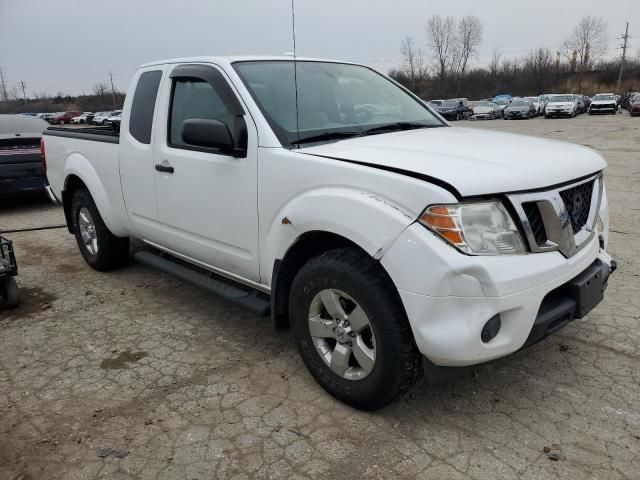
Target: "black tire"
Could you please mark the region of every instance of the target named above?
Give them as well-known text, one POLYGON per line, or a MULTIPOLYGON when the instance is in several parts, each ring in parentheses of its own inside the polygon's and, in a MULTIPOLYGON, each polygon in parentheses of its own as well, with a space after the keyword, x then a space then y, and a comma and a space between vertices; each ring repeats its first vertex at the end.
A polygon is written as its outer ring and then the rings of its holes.
POLYGON ((298 349, 307 368, 319 384, 330 394, 349 405, 362 410, 376 410, 384 407, 411 389, 422 376, 422 357, 416 346, 406 314, 397 290, 381 266, 365 253, 355 248, 341 248, 328 251, 312 259, 300 269, 293 282, 289 301, 290 321, 293 335, 298 349), (309 328, 308 318, 311 302, 318 293, 326 289, 337 289, 349 295, 361 306, 369 320, 375 338, 376 359, 371 371, 365 378, 354 380, 347 379, 334 372, 319 354, 312 340, 309 328))
POLYGON ((9 277, 2 280, 0 280, 0 295, 2 298, 1 306, 8 308, 14 308, 18 306, 20 302, 20 291, 16 281, 13 277, 9 277))
POLYGON ((99 271, 108 271, 123 266, 128 262, 129 246, 129 241, 128 237, 122 238, 116 236, 111 233, 105 224, 98 210, 92 197, 87 189, 80 189, 73 195, 71 212, 74 232, 79 249, 86 262, 93 268, 99 271), (93 255, 88 249, 82 238, 79 223, 80 212, 84 207, 88 210, 93 220, 97 242, 97 252, 93 255))

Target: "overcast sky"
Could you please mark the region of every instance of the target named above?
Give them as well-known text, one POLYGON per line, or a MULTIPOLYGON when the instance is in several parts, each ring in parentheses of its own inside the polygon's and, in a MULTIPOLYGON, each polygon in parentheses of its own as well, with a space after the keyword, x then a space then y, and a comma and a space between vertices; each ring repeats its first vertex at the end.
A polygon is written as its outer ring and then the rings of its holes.
MULTIPOLYGON (((15 86, 22 78, 27 85, 27 96, 36 92, 90 93, 95 82, 108 81, 111 70, 117 88, 125 90, 136 67, 143 62, 178 56, 239 54, 278 54, 292 50, 290 0, 0 0, 0 64, 8 86, 15 86)), ((608 21, 610 57, 619 55, 617 36, 623 33, 626 20, 630 23, 632 55, 637 55, 640 47, 640 0, 296 0, 297 55, 361 61, 385 71, 401 63, 399 50, 402 39, 410 34, 421 47, 426 47, 424 28, 427 19, 434 14, 460 16, 472 14, 480 18, 484 28, 484 36, 479 56, 473 64, 487 64, 495 47, 502 50, 506 56, 521 56, 534 47, 547 47, 555 51, 583 15, 602 16, 608 21)))

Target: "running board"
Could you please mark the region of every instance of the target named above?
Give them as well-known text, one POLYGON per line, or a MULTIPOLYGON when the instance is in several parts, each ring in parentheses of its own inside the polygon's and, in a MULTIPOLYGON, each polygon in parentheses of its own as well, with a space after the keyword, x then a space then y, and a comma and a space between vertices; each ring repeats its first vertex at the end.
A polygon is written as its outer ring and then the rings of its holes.
POLYGON ((140 263, 155 268, 182 280, 209 291, 230 301, 240 305, 256 313, 261 316, 268 316, 270 312, 270 301, 257 296, 257 291, 234 286, 160 256, 147 251, 139 251, 134 254, 134 259, 140 263))

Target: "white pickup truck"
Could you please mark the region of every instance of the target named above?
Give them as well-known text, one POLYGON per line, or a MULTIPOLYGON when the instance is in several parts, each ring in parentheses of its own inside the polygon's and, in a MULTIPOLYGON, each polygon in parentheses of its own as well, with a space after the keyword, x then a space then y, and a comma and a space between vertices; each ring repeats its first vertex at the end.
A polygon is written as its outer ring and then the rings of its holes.
POLYGON ((201 57, 147 63, 137 70, 125 100, 120 131, 50 127, 42 137, 51 197, 62 202, 70 233, 74 233, 85 261, 99 271, 122 266, 129 260, 129 238, 140 239, 151 248, 133 253, 135 259, 192 282, 272 318, 276 327, 289 326, 306 366, 323 388, 341 400, 360 409, 380 409, 411 388, 426 370, 437 374, 503 357, 533 343, 587 313, 600 302, 615 264, 607 253, 608 209, 603 179, 604 159, 589 148, 562 142, 473 129, 453 128, 418 98, 387 77, 361 64, 286 57, 201 57))

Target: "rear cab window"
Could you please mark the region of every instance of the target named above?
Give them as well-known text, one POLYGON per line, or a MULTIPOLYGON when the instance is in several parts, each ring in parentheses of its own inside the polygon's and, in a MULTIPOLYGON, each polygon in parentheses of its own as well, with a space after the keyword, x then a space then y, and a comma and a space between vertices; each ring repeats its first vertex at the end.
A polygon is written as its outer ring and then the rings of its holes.
POLYGON ((145 144, 150 144, 154 113, 157 96, 162 75, 162 70, 154 70, 142 73, 138 81, 131 107, 131 111, 129 121, 129 133, 139 142, 145 144))

